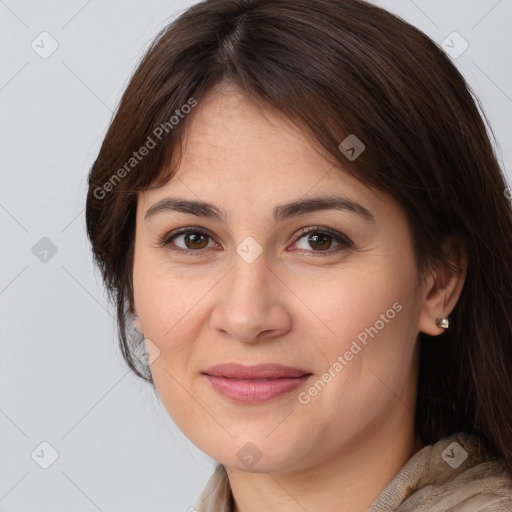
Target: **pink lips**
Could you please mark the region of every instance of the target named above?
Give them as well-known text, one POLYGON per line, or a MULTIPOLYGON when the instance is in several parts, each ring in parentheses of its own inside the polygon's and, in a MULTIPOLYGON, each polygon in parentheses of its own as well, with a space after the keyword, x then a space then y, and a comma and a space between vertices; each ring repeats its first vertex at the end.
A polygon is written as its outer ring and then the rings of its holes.
POLYGON ((294 390, 310 377, 312 373, 296 368, 275 364, 264 364, 253 366, 248 366, 232 363, 228 363, 214 366, 203 372, 215 391, 226 397, 236 401, 248 403, 253 402, 262 402, 267 401, 294 390))

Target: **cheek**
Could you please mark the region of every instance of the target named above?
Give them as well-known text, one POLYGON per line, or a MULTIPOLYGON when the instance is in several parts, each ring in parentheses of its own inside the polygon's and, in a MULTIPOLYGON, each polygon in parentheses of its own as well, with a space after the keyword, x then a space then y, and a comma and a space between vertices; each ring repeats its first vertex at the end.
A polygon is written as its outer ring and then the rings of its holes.
POLYGON ((190 287, 190 283, 175 277, 171 273, 158 272, 155 267, 150 271, 142 273, 139 280, 134 278, 135 300, 144 322, 144 336, 152 341, 159 349, 159 356, 151 363, 151 373, 158 393, 170 416, 187 431, 193 430, 193 423, 201 421, 200 411, 191 406, 191 393, 189 369, 194 347, 194 340, 198 339, 201 326, 197 316, 200 312, 200 290, 190 287))
POLYGON ((374 272, 369 265, 365 272, 348 273, 338 286, 332 286, 323 304, 319 301, 316 306, 324 314, 323 319, 333 333, 323 344, 325 370, 337 376, 331 379, 325 372, 321 380, 332 380, 333 384, 318 403, 325 399, 336 410, 336 404, 344 403, 346 411, 351 411, 356 415, 363 414, 372 404, 385 403, 395 395, 402 396, 413 377, 419 307, 419 298, 416 285, 417 276, 414 261, 397 261, 389 260, 374 267, 374 272))
POLYGON ((159 349, 159 356, 151 363, 151 372, 158 392, 172 416, 181 417, 183 410, 193 415, 190 405, 190 395, 186 390, 190 390, 190 380, 193 373, 194 357, 198 349, 196 341, 201 338, 201 333, 208 319, 208 297, 207 292, 212 289, 217 279, 208 277, 207 273, 202 274, 196 270, 193 275, 189 270, 184 274, 183 269, 171 268, 160 260, 145 261, 141 258, 134 268, 134 296, 136 305, 143 322, 144 336, 152 341, 159 349))
MULTIPOLYGON (((315 288, 309 289, 304 299, 311 311, 317 315, 317 324, 331 340, 329 344, 331 350, 343 349, 344 345, 358 338, 364 343, 365 338, 371 338, 370 333, 385 338, 384 333, 397 333, 414 311, 412 307, 416 298, 415 291, 416 274, 413 262, 404 259, 400 261, 389 258, 384 261, 367 261, 365 265, 352 268, 339 269, 336 273, 316 281, 315 288)), ((392 344, 394 336, 390 336, 390 340, 392 344)))
MULTIPOLYGON (((348 273, 338 286, 330 286, 328 295, 314 306, 323 313, 322 318, 331 331, 331 335, 323 339, 321 345, 322 354, 321 363, 322 371, 318 385, 318 399, 311 397, 320 411, 323 407, 333 411, 340 422, 346 421, 347 416, 370 419, 369 410, 374 410, 375 415, 384 408, 392 405, 395 395, 406 401, 407 390, 413 379, 418 314, 418 296, 415 292, 415 281, 416 277, 414 264, 407 265, 403 260, 398 266, 392 261, 387 265, 379 265, 373 273, 369 266, 364 273, 348 273)), ((311 390, 313 396, 317 391, 311 390)))
POLYGON ((179 269, 169 268, 163 257, 151 257, 146 253, 141 252, 140 256, 135 259, 133 275, 134 299, 137 310, 144 324, 145 334, 149 337, 153 336, 157 340, 164 342, 168 337, 172 337, 174 331, 182 327, 180 323, 192 310, 204 289, 202 283, 191 276, 183 276, 179 269))

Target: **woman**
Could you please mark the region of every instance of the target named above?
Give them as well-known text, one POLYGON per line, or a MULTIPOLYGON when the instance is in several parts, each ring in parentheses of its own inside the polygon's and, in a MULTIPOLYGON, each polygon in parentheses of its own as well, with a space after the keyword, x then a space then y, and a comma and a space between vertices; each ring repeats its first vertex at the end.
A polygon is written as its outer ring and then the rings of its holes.
POLYGON ((512 511, 512 286, 512 215, 505 182, 476 103, 465 81, 444 53, 425 35, 389 12, 360 0, 210 0, 191 7, 157 37, 128 85, 90 174, 86 216, 93 252, 117 310, 121 348, 128 365, 155 388, 169 413, 190 440, 219 463, 195 510, 213 512, 269 510, 382 511, 512 511), (133 336, 132 324, 142 337, 133 336))

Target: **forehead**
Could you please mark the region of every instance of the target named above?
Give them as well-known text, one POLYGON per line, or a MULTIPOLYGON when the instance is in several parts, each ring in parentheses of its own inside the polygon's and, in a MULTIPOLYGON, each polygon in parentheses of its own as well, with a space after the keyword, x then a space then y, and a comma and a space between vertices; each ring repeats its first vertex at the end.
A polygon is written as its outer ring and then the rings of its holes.
POLYGON ((296 164, 303 162, 305 168, 309 163, 312 172, 319 167, 326 167, 327 163, 313 148, 300 128, 281 112, 266 105, 249 101, 233 87, 225 86, 224 88, 210 92, 200 103, 187 127, 183 150, 185 163, 183 171, 193 172, 193 162, 206 159, 219 170, 224 165, 229 166, 233 164, 242 172, 245 161, 248 165, 264 163, 262 171, 270 170, 285 163, 296 164))
POLYGON ((323 196, 336 194, 356 201, 372 211, 391 199, 382 193, 368 187, 323 156, 296 124, 279 111, 249 101, 232 86, 223 86, 210 92, 197 106, 187 124, 179 165, 175 174, 169 182, 161 187, 144 193, 139 198, 144 212, 156 202, 166 197, 174 196, 220 204, 222 208, 254 212, 301 198, 323 196))

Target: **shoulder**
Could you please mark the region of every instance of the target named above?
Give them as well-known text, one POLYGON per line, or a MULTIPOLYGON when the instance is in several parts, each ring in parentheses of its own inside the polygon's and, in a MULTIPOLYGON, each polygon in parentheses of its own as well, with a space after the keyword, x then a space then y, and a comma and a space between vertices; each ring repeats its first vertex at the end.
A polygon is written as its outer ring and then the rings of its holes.
POLYGON ((371 512, 383 511, 412 512, 512 512, 512 476, 504 460, 495 460, 489 457, 479 439, 466 433, 459 433, 442 439, 431 445, 426 446, 414 455, 386 488, 371 508, 371 512))
POLYGON ((222 464, 217 463, 214 472, 211 476, 201 494, 194 508, 194 512, 232 512, 233 508, 232 497, 228 478, 226 470, 222 464))

